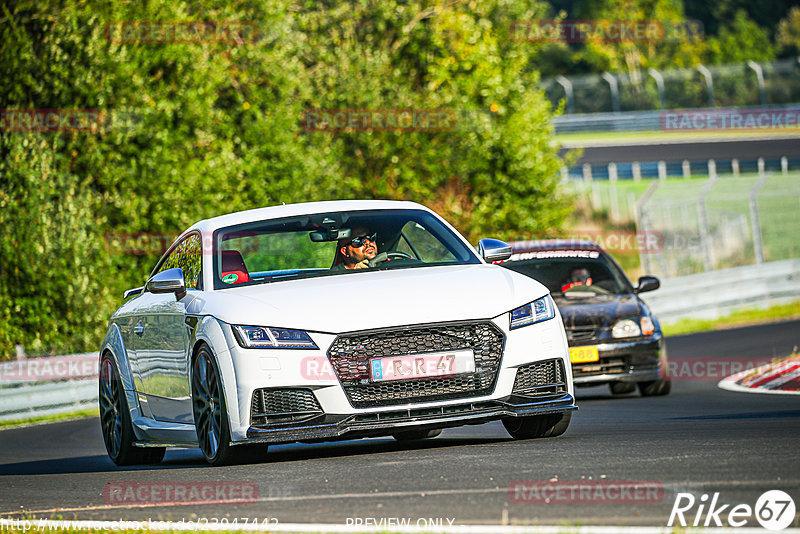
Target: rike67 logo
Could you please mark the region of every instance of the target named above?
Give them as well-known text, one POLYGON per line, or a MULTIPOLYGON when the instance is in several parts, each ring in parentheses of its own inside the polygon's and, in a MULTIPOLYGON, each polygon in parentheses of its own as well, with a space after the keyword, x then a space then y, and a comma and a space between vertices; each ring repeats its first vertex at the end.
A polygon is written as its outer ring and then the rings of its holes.
POLYGON ((702 526, 722 527, 726 524, 732 527, 741 527, 752 523, 753 518, 764 528, 773 531, 783 530, 791 524, 795 517, 796 507, 791 495, 779 490, 771 490, 762 494, 757 500, 754 507, 747 504, 722 504, 719 499, 720 493, 714 492, 709 502, 709 494, 702 494, 698 500, 692 493, 678 493, 668 521, 667 526, 674 526, 676 519, 679 526, 686 527, 690 524, 694 527, 702 526))

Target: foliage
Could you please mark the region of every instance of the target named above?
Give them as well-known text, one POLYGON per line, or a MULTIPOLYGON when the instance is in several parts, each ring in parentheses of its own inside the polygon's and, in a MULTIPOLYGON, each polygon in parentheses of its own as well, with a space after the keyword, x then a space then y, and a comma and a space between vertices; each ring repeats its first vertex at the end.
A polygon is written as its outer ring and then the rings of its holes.
POLYGON ((107 318, 120 303, 121 290, 141 285, 158 258, 115 253, 108 240, 112 234, 149 233, 176 235, 198 219, 264 205, 339 198, 385 198, 417 200, 437 210, 473 240, 488 235, 504 238, 528 237, 557 229, 570 209, 557 190, 559 162, 552 139, 551 107, 537 87, 538 73, 529 66, 537 47, 510 42, 508 30, 511 21, 539 16, 545 8, 535 0, 443 3, 360 0, 344 4, 330 2, 298 4, 285 0, 226 2, 44 3, 30 0, 0 5, 0 94, 4 95, 3 109, 90 109, 102 111, 108 120, 89 130, 48 132, 0 132, 0 221, 6 230, 0 240, 0 310, 7 319, 0 327, 0 354, 8 356, 19 342, 30 352, 77 351, 98 347, 107 318), (455 130, 439 132, 305 132, 299 118, 308 109, 449 109, 459 117, 455 130), (106 38, 106 24, 122 21, 209 21, 247 21, 259 28, 257 42, 131 43, 106 38))

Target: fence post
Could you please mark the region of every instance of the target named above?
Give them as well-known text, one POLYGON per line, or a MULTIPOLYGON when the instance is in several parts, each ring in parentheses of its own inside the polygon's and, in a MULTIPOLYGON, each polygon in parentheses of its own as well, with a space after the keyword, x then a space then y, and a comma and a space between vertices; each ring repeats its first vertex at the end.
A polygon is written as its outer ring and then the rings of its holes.
POLYGON ((762 67, 757 63, 751 60, 747 60, 747 65, 755 72, 757 77, 760 95, 761 104, 766 106, 766 94, 765 85, 762 67))
POLYGON ((698 215, 704 259, 704 268, 707 272, 713 270, 714 262, 714 256, 712 248, 711 236, 708 221, 706 202, 706 198, 710 192, 718 178, 711 176, 706 184, 705 184, 698 197, 697 204, 698 215))
POLYGON ((619 92, 618 83, 615 77, 611 74, 607 72, 602 72, 601 76, 609 85, 610 89, 612 104, 612 110, 617 113, 620 112, 619 92))
POLYGON ((567 183, 569 180, 569 171, 567 167, 568 166, 562 166, 560 170, 561 174, 561 179, 562 183, 567 183))
POLYGON ((566 104, 568 113, 575 113, 574 97, 573 86, 570 80, 562 75, 557 75, 555 81, 561 85, 564 89, 566 97, 566 104))
POLYGON ((609 162, 608 167, 609 181, 613 183, 617 181, 618 178, 617 167, 615 162, 609 162))
POLYGON ((633 178, 634 182, 640 182, 641 180, 641 167, 640 162, 636 161, 635 160, 632 164, 632 170, 633 178))
POLYGON ((618 222, 620 218, 619 215, 619 208, 618 197, 615 183, 611 183, 609 190, 610 218, 612 222, 618 222))
POLYGON ((765 158, 761 157, 757 159, 758 169, 758 173, 760 177, 766 176, 765 175, 765 164, 764 159, 765 158))
POLYGON ((648 71, 649 75, 654 78, 657 85, 657 89, 659 97, 660 109, 666 109, 666 107, 664 81, 663 77, 660 72, 653 68, 649 68, 648 71))
POLYGON ((784 157, 781 157, 781 172, 783 176, 787 176, 788 174, 788 160, 786 156, 782 156, 784 157))
POLYGON ((716 178, 717 176, 716 168, 716 164, 714 159, 709 159, 707 165, 708 165, 708 169, 709 177, 711 177, 716 178))
POLYGON ((760 221, 758 212, 757 197, 759 191, 766 182, 768 175, 763 175, 751 189, 749 197, 749 204, 751 219, 751 228, 753 236, 753 241, 756 263, 760 264, 764 262, 763 237, 761 230, 760 221))
POLYGON ((683 160, 682 165, 682 170, 683 178, 690 178, 691 174, 691 170, 689 161, 687 160, 683 160))
POLYGON ((658 178, 662 180, 666 180, 667 176, 666 162, 662 160, 658 162, 658 178))
POLYGON ((715 107, 714 98, 713 83, 713 79, 711 71, 703 65, 698 65, 697 69, 701 74, 704 77, 707 89, 709 101, 709 107, 715 107))
MULTIPOLYGON (((659 181, 652 181, 648 188, 636 202, 634 207, 636 230, 641 229, 642 234, 647 235, 647 217, 644 208, 649 199, 655 191, 659 184, 659 181)), ((639 253, 640 263, 645 274, 650 272, 649 258, 647 254, 642 252, 642 248, 640 246, 639 253)))
POLYGON ((589 182, 593 181, 592 180, 592 174, 591 165, 588 163, 584 163, 582 168, 583 170, 583 177, 584 181, 589 182))
POLYGON ((733 158, 731 162, 732 168, 732 172, 734 177, 738 178, 740 174, 739 160, 737 158, 733 158))

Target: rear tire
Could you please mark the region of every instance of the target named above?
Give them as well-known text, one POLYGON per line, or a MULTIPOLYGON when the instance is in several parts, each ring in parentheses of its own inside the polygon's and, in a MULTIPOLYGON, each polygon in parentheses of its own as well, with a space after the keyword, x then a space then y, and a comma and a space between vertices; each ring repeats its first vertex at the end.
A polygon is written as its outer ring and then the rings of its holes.
POLYGON ((612 394, 613 395, 622 395, 632 393, 636 391, 636 383, 632 382, 612 382, 608 384, 612 394))
POLYGON ((434 429, 432 430, 413 430, 398 432, 392 435, 393 438, 399 441, 407 441, 427 439, 434 438, 441 434, 442 429, 434 429))
POLYGON ((517 440, 532 439, 558 436, 564 433, 568 428, 571 418, 571 412, 562 412, 562 413, 510 418, 503 419, 503 424, 510 435, 517 440))
POLYGON ((166 447, 140 448, 133 445, 136 439, 131 420, 124 388, 115 364, 110 354, 106 353, 102 357, 100 365, 99 390, 99 401, 101 428, 106 449, 110 458, 116 465, 121 466, 144 464, 157 464, 163 459, 166 447))
POLYGON ((193 361, 192 368, 192 398, 193 414, 199 446, 207 462, 214 466, 228 465, 258 461, 263 459, 267 450, 267 445, 246 445, 232 446, 227 407, 218 368, 214 357, 208 345, 202 345, 193 361))
POLYGON ((670 380, 660 379, 659 380, 647 382, 642 382, 636 383, 642 396, 663 396, 669 394, 671 390, 671 384, 670 380))

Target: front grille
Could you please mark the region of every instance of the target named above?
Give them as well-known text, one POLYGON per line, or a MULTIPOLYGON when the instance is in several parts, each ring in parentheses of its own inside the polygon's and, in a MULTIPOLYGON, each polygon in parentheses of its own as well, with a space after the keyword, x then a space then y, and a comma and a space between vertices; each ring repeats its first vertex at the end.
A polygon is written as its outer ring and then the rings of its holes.
POLYGON ((595 340, 598 334, 598 328, 594 325, 585 325, 577 326, 574 325, 565 327, 568 343, 595 340))
POLYGON ((278 423, 294 422, 307 419, 323 413, 319 404, 311 390, 295 388, 265 388, 254 390, 251 407, 251 424, 255 426, 278 423))
POLYGON ((490 394, 494 388, 501 360, 504 342, 504 334, 491 323, 481 322, 412 327, 356 333, 337 337, 328 351, 328 356, 350 402, 356 408, 373 407, 467 397, 490 394), (368 367, 370 358, 395 356, 463 349, 472 349, 475 359, 475 372, 446 377, 378 382, 371 382, 368 367))
POLYGON ((573 364, 573 377, 626 373, 631 369, 628 356, 601 356, 599 361, 579 364, 573 364))
POLYGON ((562 359, 553 359, 533 363, 522 366, 518 368, 513 389, 513 393, 522 393, 529 395, 548 394, 566 392, 566 375, 562 359))

